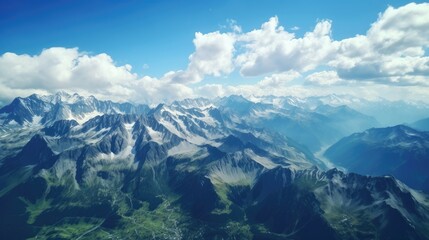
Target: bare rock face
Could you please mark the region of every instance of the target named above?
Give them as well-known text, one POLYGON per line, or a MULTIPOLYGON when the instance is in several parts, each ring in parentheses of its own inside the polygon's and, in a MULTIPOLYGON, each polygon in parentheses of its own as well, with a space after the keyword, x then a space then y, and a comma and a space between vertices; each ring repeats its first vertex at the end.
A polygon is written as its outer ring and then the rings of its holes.
POLYGON ((392 175, 413 188, 429 192, 429 173, 425 170, 429 168, 429 133, 419 131, 403 125, 394 126, 394 127, 370 129, 364 132, 354 134, 341 140, 332 146, 326 151, 325 156, 338 165, 347 168, 349 171, 361 174, 375 176, 392 175))

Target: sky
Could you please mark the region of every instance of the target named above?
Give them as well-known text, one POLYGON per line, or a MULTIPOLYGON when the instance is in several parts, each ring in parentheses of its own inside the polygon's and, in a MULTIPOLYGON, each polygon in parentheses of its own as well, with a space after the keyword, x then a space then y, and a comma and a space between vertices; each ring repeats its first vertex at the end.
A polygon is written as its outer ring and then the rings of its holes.
POLYGON ((226 0, 212 1, 170 0, 136 0, 128 1, 106 0, 62 0, 56 1, 0 0, 0 105, 5 104, 15 97, 29 95, 33 93, 48 94, 62 90, 87 95, 91 94, 103 99, 153 104, 191 97, 215 97, 239 94, 246 96, 256 95, 292 95, 300 97, 333 94, 348 94, 370 99, 383 98, 394 100, 429 101, 429 3, 422 2, 370 0, 348 1, 226 0))

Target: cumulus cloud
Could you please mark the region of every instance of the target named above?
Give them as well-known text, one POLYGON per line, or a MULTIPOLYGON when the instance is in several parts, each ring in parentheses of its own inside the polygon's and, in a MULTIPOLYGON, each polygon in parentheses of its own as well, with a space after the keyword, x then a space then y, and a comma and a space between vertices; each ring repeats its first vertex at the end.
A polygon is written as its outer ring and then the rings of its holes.
POLYGON ((103 53, 95 55, 81 52, 76 48, 49 48, 34 56, 24 54, 6 53, 0 56, 0 101, 20 95, 28 95, 32 93, 51 93, 60 90, 66 90, 91 94, 103 98, 150 103, 165 102, 186 97, 201 96, 213 97, 231 94, 256 95, 272 94, 276 95, 325 93, 331 91, 352 92, 358 89, 383 89, 383 91, 372 91, 373 94, 389 93, 388 89, 409 89, 405 93, 420 92, 410 97, 423 96, 429 90, 429 57, 427 53, 429 46, 429 3, 411 3, 398 8, 390 7, 382 12, 364 35, 357 35, 351 38, 335 40, 331 35, 332 22, 328 19, 317 22, 313 30, 300 36, 280 25, 278 17, 273 17, 256 29, 245 33, 235 20, 228 20, 229 30, 225 32, 196 33, 193 42, 196 50, 188 57, 188 66, 184 69, 167 72, 160 78, 136 76, 129 64, 118 66, 109 55, 103 53), (236 85, 232 77, 227 84, 224 77, 238 70, 243 77, 260 77, 260 82, 254 82, 253 78, 249 78, 249 84, 236 85), (204 84, 203 79, 208 76, 222 78, 223 84, 204 84))
POLYGON ((369 81, 395 85, 429 85, 429 58, 425 51, 429 46, 429 18, 426 16, 429 11, 429 4, 425 3, 419 4, 411 3, 398 8, 388 7, 386 11, 380 14, 378 20, 372 24, 366 35, 362 35, 332 43, 337 47, 336 56, 328 65, 337 69, 339 77, 345 79, 369 81))
POLYGON ((321 71, 308 75, 305 79, 307 84, 313 84, 323 86, 331 86, 329 85, 339 84, 343 82, 344 81, 340 79, 336 71, 321 71))
POLYGON ((299 72, 292 70, 289 71, 280 73, 276 73, 271 75, 264 78, 259 82, 257 83, 258 87, 264 88, 267 87, 273 87, 275 88, 280 86, 284 86, 288 83, 297 78, 301 77, 301 75, 299 72))
POLYGON ((228 95, 229 91, 225 88, 227 87, 220 84, 205 84, 205 85, 197 87, 196 90, 196 95, 208 98, 214 98, 228 95))
POLYGON ((117 100, 128 100, 151 103, 154 101, 167 101, 188 96, 192 90, 188 87, 182 84, 176 83, 170 83, 150 77, 139 78, 136 74, 131 72, 132 69, 130 65, 117 66, 109 55, 103 53, 101 54, 93 55, 83 52, 79 52, 78 48, 67 48, 56 47, 43 50, 40 54, 32 56, 24 54, 20 55, 13 53, 5 53, 0 56, 0 93, 1 97, 0 101, 5 102, 16 96, 25 96, 34 93, 39 93, 43 94, 52 93, 62 90, 87 94, 91 94, 103 98, 117 100))
POLYGON ((142 103, 155 104, 163 102, 170 102, 174 100, 188 98, 194 96, 193 89, 185 85, 177 83, 172 83, 161 80, 147 76, 128 83, 128 89, 132 89, 132 92, 128 95, 128 99, 132 99, 133 101, 142 103))
POLYGON ((38 88, 49 90, 75 88, 107 88, 120 81, 133 79, 137 76, 131 72, 131 65, 115 66, 111 57, 106 54, 99 54, 94 56, 90 56, 84 53, 79 53, 78 48, 64 48, 56 47, 43 50, 39 55, 32 56, 26 55, 19 55, 12 53, 5 53, 0 58, 0 79, 1 83, 8 87, 17 89, 38 88))
POLYGON ((318 22, 313 31, 305 33, 302 37, 297 37, 294 33, 286 31, 280 24, 277 17, 272 17, 259 28, 249 32, 236 35, 237 45, 243 49, 235 57, 235 64, 243 76, 256 76, 292 70, 301 73, 306 73, 319 67, 333 68, 328 71, 317 73, 307 77, 307 82, 321 85, 336 84, 341 80, 357 80, 392 85, 429 85, 429 58, 426 52, 429 46, 429 19, 426 15, 429 11, 429 3, 416 4, 412 3, 398 8, 388 7, 371 26, 365 35, 358 35, 354 37, 335 41, 331 36, 331 21, 325 20, 318 22), (327 80, 329 76, 331 80, 327 80))
POLYGON ((240 67, 241 74, 245 76, 255 76, 272 72, 282 72, 292 70, 303 72, 311 70, 329 60, 333 53, 331 34, 331 22, 327 20, 318 22, 312 32, 308 32, 301 38, 297 38, 294 33, 287 32, 282 26, 279 26, 279 22, 277 17, 272 17, 269 21, 263 24, 260 29, 257 29, 239 36, 239 40, 244 46, 244 52, 240 54, 236 57, 236 62, 240 67))
POLYGON ((428 15, 429 7, 429 3, 415 4, 417 3, 411 3, 395 9, 394 7, 389 6, 385 12, 379 15, 378 20, 372 25, 367 34, 368 38, 380 53, 391 54, 402 52, 422 54, 422 46, 429 46, 429 20, 428 15))
POLYGON ((220 76, 223 74, 228 74, 234 70, 233 62, 233 58, 235 38, 233 34, 229 33, 221 33, 217 31, 212 33, 204 34, 197 32, 193 41, 195 46, 195 52, 190 55, 188 68, 183 71, 172 72, 166 76, 168 80, 177 83, 194 83, 199 82, 207 75, 216 76, 220 76))
POLYGON ((301 77, 300 73, 291 70, 286 72, 278 73, 273 74, 264 78, 255 84, 244 84, 233 86, 229 85, 213 84, 207 84, 196 88, 195 94, 199 96, 209 97, 213 97, 226 96, 233 94, 246 96, 248 97, 252 96, 273 95, 289 95, 293 92, 298 94, 297 88, 293 86, 287 86, 290 82, 301 77))

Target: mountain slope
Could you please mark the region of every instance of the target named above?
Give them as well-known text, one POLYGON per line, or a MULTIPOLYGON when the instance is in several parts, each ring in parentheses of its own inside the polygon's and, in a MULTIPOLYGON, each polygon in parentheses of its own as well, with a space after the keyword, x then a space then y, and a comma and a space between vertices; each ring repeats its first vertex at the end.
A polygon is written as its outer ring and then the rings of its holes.
MULTIPOLYGON (((330 239, 429 239, 429 197, 413 190, 391 177, 365 177, 355 174, 346 174, 337 170, 322 171, 316 167, 319 162, 310 152, 281 135, 233 119, 234 115, 201 99, 173 103, 169 105, 163 104, 142 113, 114 113, 107 111, 84 122, 73 119, 59 119, 55 121, 24 122, 20 124, 8 123, 1 126, 1 140, 10 144, 4 147, 8 152, 0 161, 0 213, 3 220, 0 224, 0 238, 5 239, 104 239, 108 238, 133 239, 330 239), (23 130, 25 137, 16 143, 13 131, 23 130)), ((44 112, 45 116, 70 105, 62 101, 59 107, 44 112)), ((228 111, 242 107, 241 103, 228 111)), ((64 118, 64 114, 52 114, 64 118)))
POLYGON ((411 124, 410 126, 416 129, 423 131, 429 131, 429 118, 424 118, 426 119, 422 119, 411 124))
POLYGON ((254 97, 253 101, 264 103, 269 103, 285 109, 289 109, 295 107, 308 110, 313 110, 322 105, 329 105, 333 107, 336 107, 344 105, 368 116, 374 117, 380 124, 380 126, 392 126, 406 123, 410 123, 426 117, 429 115, 429 104, 422 102, 390 101, 382 98, 368 99, 342 94, 331 94, 324 96, 312 96, 304 98, 289 96, 266 96, 254 97))
POLYGON ((350 171, 362 174, 375 175, 393 175, 405 183, 414 188, 429 192, 429 175, 427 171, 429 168, 429 133, 416 130, 402 125, 391 127, 370 129, 364 132, 354 134, 341 140, 332 146, 325 152, 325 156, 333 162, 338 165, 346 168, 350 171))
POLYGON ((306 100, 288 99, 283 99, 283 103, 276 102, 276 104, 260 102, 253 102, 242 97, 233 95, 219 100, 216 104, 224 115, 231 119, 232 123, 237 125, 242 124, 266 129, 274 132, 278 132, 290 138, 307 147, 314 152, 318 151, 321 147, 329 145, 343 137, 355 132, 379 125, 377 121, 373 118, 360 113, 344 105, 335 107, 328 105, 317 105, 313 108, 307 106, 306 100))
POLYGON ((0 109, 0 124, 16 123, 20 125, 31 123, 35 121, 39 121, 43 124, 52 123, 58 120, 70 120, 72 119, 80 123, 83 123, 93 117, 104 114, 124 113, 125 114, 141 114, 148 111, 149 107, 145 105, 135 105, 128 103, 115 103, 111 101, 101 101, 92 96, 88 97, 84 97, 76 94, 71 95, 65 92, 58 92, 57 94, 45 96, 34 94, 26 98, 17 98, 12 101, 12 103, 0 109))

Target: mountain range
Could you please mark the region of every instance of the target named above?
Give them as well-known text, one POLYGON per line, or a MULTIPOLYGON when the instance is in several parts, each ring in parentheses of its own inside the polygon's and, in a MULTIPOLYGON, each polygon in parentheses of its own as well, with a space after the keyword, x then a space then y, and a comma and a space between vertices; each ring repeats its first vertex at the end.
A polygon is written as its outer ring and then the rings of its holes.
POLYGON ((373 128, 361 133, 357 133, 342 139, 325 151, 325 156, 335 164, 346 168, 350 171, 361 174, 377 176, 384 175, 392 175, 413 188, 429 192, 429 154, 429 132, 422 132, 403 125, 392 126, 394 127, 380 128, 373 128))
POLYGON ((426 118, 419 120, 411 124, 410 126, 418 130, 425 131, 429 131, 429 118, 426 118))
POLYGON ((429 198, 424 193, 414 190, 392 176, 365 176, 328 168, 312 153, 351 133, 379 125, 375 119, 346 106, 309 102, 288 98, 251 101, 240 96, 232 96, 211 100, 202 98, 184 100, 152 107, 128 103, 117 103, 62 92, 51 96, 32 95, 26 98, 17 98, 0 110, 0 211, 2 219, 8 219, 0 224, 0 238, 5 239, 101 239, 109 238, 160 239, 429 239, 429 198))

